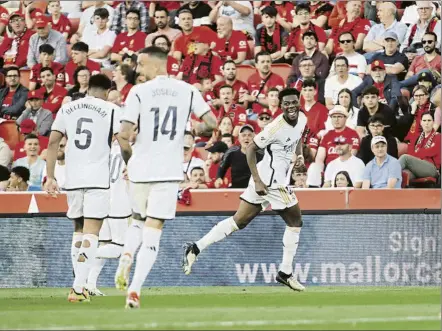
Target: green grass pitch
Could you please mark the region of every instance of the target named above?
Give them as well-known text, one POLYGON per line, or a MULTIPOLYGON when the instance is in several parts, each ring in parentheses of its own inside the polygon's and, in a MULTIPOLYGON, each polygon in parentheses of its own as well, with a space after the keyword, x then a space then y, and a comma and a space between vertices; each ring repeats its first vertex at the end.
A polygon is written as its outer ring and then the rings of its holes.
POLYGON ((69 329, 73 330, 90 329, 220 329, 280 329, 303 330, 440 330, 440 287, 310 287, 303 293, 295 293, 282 286, 271 286, 267 287, 187 287, 145 288, 142 293, 141 310, 124 310, 125 296, 114 289, 102 288, 107 297, 93 297, 91 303, 79 303, 73 304, 67 302, 68 289, 0 289, 0 329, 41 329, 48 330, 69 329))

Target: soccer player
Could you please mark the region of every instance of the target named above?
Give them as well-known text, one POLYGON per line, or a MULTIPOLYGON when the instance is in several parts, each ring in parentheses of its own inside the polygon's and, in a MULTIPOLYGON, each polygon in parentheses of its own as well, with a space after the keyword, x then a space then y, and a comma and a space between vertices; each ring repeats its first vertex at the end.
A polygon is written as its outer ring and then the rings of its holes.
POLYGON ((301 214, 297 199, 294 195, 290 195, 286 186, 286 178, 291 165, 291 161, 296 153, 295 168, 303 165, 301 137, 308 119, 300 109, 299 93, 296 89, 290 88, 280 92, 279 97, 283 113, 261 131, 248 146, 246 154, 248 164, 252 175, 249 185, 241 197, 241 202, 235 215, 220 222, 211 229, 205 236, 195 243, 185 243, 182 266, 185 274, 190 274, 192 266, 200 252, 212 244, 222 240, 235 231, 245 228, 263 209, 263 205, 271 204, 273 210, 277 212, 287 224, 283 238, 283 256, 281 265, 276 278, 279 283, 283 284, 296 291, 303 291, 304 287, 293 277, 293 260, 297 250, 302 223, 301 214), (256 152, 260 149, 265 149, 265 157, 257 164, 256 152))
MULTIPOLYGON (((142 243, 138 253, 136 267, 132 281, 129 287, 126 302, 126 308, 139 308, 141 288, 157 257, 164 221, 175 217, 179 182, 183 182, 183 170, 182 170, 185 127, 191 112, 203 120, 194 129, 196 135, 212 131, 216 126, 216 118, 196 88, 182 81, 167 77, 167 55, 162 49, 152 46, 139 51, 137 71, 146 78, 147 82, 134 86, 131 90, 126 101, 126 107, 122 118, 121 131, 119 135, 123 158, 128 165, 131 199, 135 200, 132 208, 134 220, 145 221, 142 232, 142 243), (139 126, 134 146, 130 146, 129 141, 135 125, 139 126)), ((128 268, 132 262, 129 259, 128 268)))
POLYGON ((90 301, 89 295, 85 289, 87 278, 98 249, 98 236, 103 220, 109 216, 110 200, 109 194, 110 170, 110 155, 112 138, 114 134, 118 132, 119 124, 114 118, 115 105, 106 101, 108 93, 111 87, 111 81, 106 75, 98 74, 90 78, 88 95, 84 98, 63 105, 60 109, 52 126, 47 155, 47 192, 55 196, 59 189, 54 176, 54 172, 59 144, 64 135, 68 138, 66 152, 66 175, 64 188, 67 192, 68 206, 67 217, 75 221, 75 230, 72 244, 78 249, 76 268, 74 268, 75 278, 73 285, 68 297, 68 301, 73 302, 90 301))

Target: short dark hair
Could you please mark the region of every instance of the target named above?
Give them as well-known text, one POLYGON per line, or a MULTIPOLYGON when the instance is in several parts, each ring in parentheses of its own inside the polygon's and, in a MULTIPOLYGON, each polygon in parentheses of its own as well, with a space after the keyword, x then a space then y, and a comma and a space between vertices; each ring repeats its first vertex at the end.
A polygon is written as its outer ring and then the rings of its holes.
POLYGON ((146 54, 150 56, 148 57, 155 57, 162 60, 167 60, 167 58, 168 54, 162 49, 156 46, 151 46, 144 48, 139 51, 139 54, 146 54))
POLYGON ((43 72, 48 71, 50 71, 54 76, 54 72, 52 68, 48 67, 44 67, 42 68, 41 68, 40 72, 40 76, 43 72))
POLYGON ((309 30, 305 32, 302 36, 302 40, 303 40, 307 37, 314 37, 314 39, 315 39, 317 43, 319 39, 317 35, 314 31, 309 30))
POLYGON ((263 15, 267 15, 271 17, 276 17, 278 13, 275 7, 273 6, 266 6, 266 7, 262 9, 261 13, 262 17, 263 15))
POLYGON ((15 66, 10 66, 4 69, 5 71, 5 76, 7 76, 9 72, 13 71, 17 71, 19 76, 20 76, 20 71, 19 67, 15 66))
POLYGON ((267 93, 267 95, 271 92, 278 92, 278 96, 279 94, 279 90, 275 87, 273 87, 269 89, 267 93))
POLYGON ((381 113, 376 113, 368 119, 368 124, 375 123, 382 123, 380 124, 385 125, 385 118, 383 114, 381 113))
POLYGON ((53 55, 55 51, 55 50, 52 45, 48 44, 43 44, 39 46, 39 52, 42 53, 46 53, 50 55, 53 55))
POLYGON ((225 61, 222 67, 224 68, 226 65, 227 64, 234 64, 236 68, 236 63, 232 60, 228 60, 226 61, 225 61))
POLYGON ((133 53, 134 54, 130 55, 127 53, 125 53, 122 58, 123 63, 125 60, 125 59, 129 58, 134 62, 136 63, 137 62, 137 58, 138 58, 137 54, 133 53))
POLYGON ((19 177, 23 179, 23 181, 28 182, 30 178, 30 172, 28 168, 23 166, 17 166, 11 169, 11 173, 13 173, 19 177))
POLYGON ((166 35, 162 34, 163 35, 159 35, 155 37, 152 41, 152 45, 155 45, 156 40, 160 38, 161 38, 165 39, 169 49, 170 49, 172 44, 170 40, 166 35))
POLYGON ((32 139, 37 139, 38 141, 38 136, 32 133, 28 134, 25 136, 25 137, 24 141, 32 139))
POLYGON ((169 12, 167 8, 163 7, 164 6, 157 5, 155 8, 154 15, 157 11, 158 12, 164 11, 166 14, 166 16, 169 16, 169 12))
POLYGON ((302 84, 302 88, 307 87, 311 87, 316 88, 317 86, 317 85, 314 79, 305 79, 302 84))
POLYGON ((259 58, 259 57, 264 56, 270 56, 272 55, 268 52, 266 51, 262 51, 258 52, 255 56, 255 63, 258 62, 259 58))
POLYGON ((287 88, 280 91, 279 96, 280 104, 282 101, 284 96, 294 95, 298 97, 298 98, 300 97, 300 93, 297 89, 293 88, 287 88))
POLYGON ((372 85, 371 86, 367 86, 362 92, 361 96, 363 97, 367 95, 374 95, 379 96, 379 89, 372 85))
POLYGON ((340 60, 344 61, 347 67, 349 66, 349 62, 347 58, 344 56, 337 56, 334 61, 336 66, 336 62, 339 60, 340 60))
POLYGON ((434 114, 433 114, 429 111, 424 111, 426 112, 422 113, 421 118, 422 119, 424 115, 428 115, 431 116, 431 117, 434 122, 434 114))
POLYGON ((424 33, 424 37, 426 35, 430 35, 434 36, 436 43, 438 40, 437 34, 431 31, 428 31, 424 33))
POLYGON ((180 10, 179 9, 178 16, 184 13, 187 13, 191 15, 193 19, 194 15, 193 14, 189 9, 185 8, 180 10))
POLYGON ((78 75, 80 71, 87 70, 90 74, 90 71, 88 67, 84 66, 79 66, 75 69, 73 79, 74 77, 74 85, 77 85, 78 83, 78 75))
POLYGON ((195 170, 200 170, 204 172, 204 169, 201 167, 195 166, 197 167, 193 167, 190 172, 191 176, 193 172, 195 170))
POLYGON ((6 167, 2 165, 0 165, 0 182, 8 180, 10 176, 10 172, 7 167, 6 167))
POLYGON ((76 43, 72 46, 71 51, 76 51, 88 53, 89 52, 89 48, 88 44, 85 43, 80 41, 76 43))
POLYGON ((298 12, 302 10, 307 10, 310 14, 311 10, 310 6, 308 2, 304 2, 306 3, 300 3, 296 6, 295 13, 298 14, 298 12))
POLYGON ((138 16, 138 19, 142 18, 141 17, 140 11, 139 10, 134 8, 130 8, 126 13, 126 18, 130 13, 135 14, 138 16))
POLYGON ((311 57, 307 56, 303 56, 299 61, 299 65, 300 64, 305 61, 312 61, 313 63, 313 59, 311 57))
POLYGON ((222 85, 219 89, 220 92, 222 90, 220 89, 228 88, 232 90, 233 92, 233 87, 227 84, 222 85))
POLYGON ((111 80, 104 74, 98 74, 91 76, 91 77, 89 81, 89 89, 93 89, 108 90, 111 88, 112 84, 111 80))
POLYGON ((109 17, 109 11, 105 8, 99 8, 95 9, 93 16, 98 16, 103 19, 109 17))

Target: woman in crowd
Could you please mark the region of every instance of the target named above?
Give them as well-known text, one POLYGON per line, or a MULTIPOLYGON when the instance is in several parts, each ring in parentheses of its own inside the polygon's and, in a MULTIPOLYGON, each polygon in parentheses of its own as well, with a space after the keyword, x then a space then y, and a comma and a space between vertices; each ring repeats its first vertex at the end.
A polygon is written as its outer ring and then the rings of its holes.
MULTIPOLYGON (((359 110, 359 108, 353 106, 353 99, 352 94, 350 90, 345 88, 339 92, 337 105, 341 105, 341 106, 345 107, 349 115, 346 122, 346 126, 351 128, 355 130, 357 126, 357 121, 359 110)), ((331 117, 328 117, 326 124, 326 131, 332 130, 334 129, 332 125, 331 117)))
POLYGON ((67 103, 71 101, 79 99, 86 96, 89 86, 89 81, 91 74, 89 70, 86 66, 79 66, 74 73, 74 77, 75 85, 68 92, 67 96, 63 99, 63 104, 67 103))
POLYGON ((346 171, 341 171, 337 173, 335 178, 334 187, 340 188, 343 187, 353 187, 353 184, 350 177, 348 172, 346 171))

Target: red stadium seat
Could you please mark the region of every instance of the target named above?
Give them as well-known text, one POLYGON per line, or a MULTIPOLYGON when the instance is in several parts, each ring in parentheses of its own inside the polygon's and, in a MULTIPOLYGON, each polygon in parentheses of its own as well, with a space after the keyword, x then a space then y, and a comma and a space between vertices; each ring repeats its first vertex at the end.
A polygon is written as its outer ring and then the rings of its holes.
POLYGON ((27 88, 29 87, 30 70, 28 69, 20 69, 20 83, 27 88))
POLYGON ((285 82, 286 82, 291 70, 291 65, 287 64, 272 64, 272 72, 281 76, 285 82))
POLYGON ((8 120, 1 123, 0 124, 0 137, 3 138, 10 148, 12 150, 14 150, 16 145, 19 141, 20 140, 20 136, 17 127, 16 122, 12 120, 8 120))
POLYGON ((254 14, 254 25, 255 29, 260 23, 261 25, 262 19, 260 14, 254 14))
POLYGON ((73 18, 69 19, 71 23, 72 26, 71 31, 71 35, 75 34, 78 30, 80 21, 80 18, 73 18))
POLYGON ((255 73, 256 72, 256 68, 254 66, 248 65, 238 65, 237 68, 237 76, 236 74, 237 79, 243 81, 243 82, 247 82, 249 77, 255 73))
POLYGON ((409 186, 409 175, 406 171, 402 171, 402 183, 401 187, 404 188, 410 187, 409 186))
POLYGON ((438 182, 437 178, 431 177, 423 177, 425 178, 420 178, 414 179, 410 181, 410 186, 420 188, 434 188, 437 186, 437 182, 438 182))

